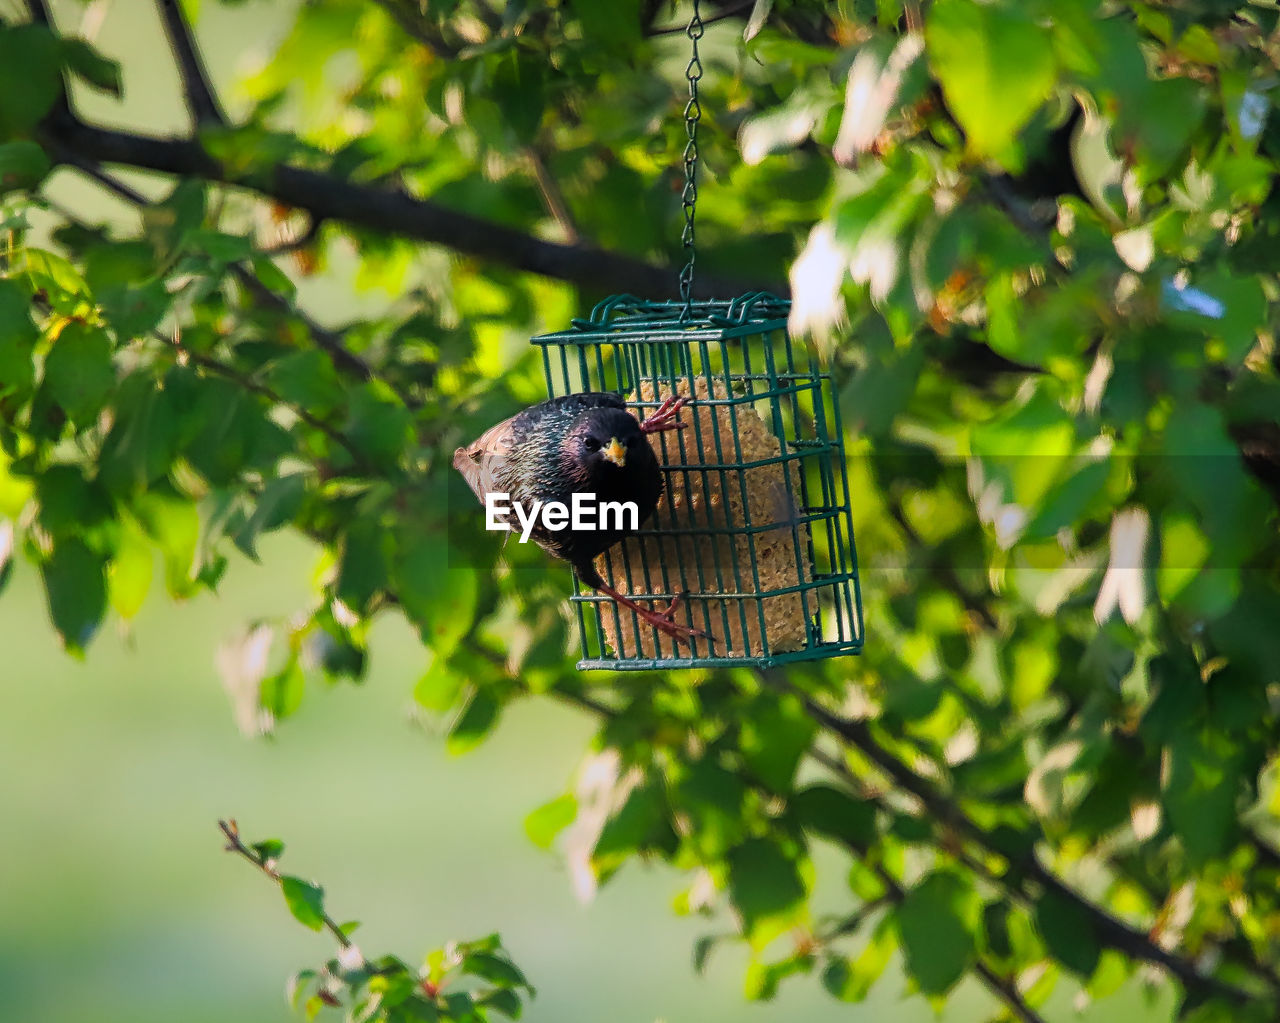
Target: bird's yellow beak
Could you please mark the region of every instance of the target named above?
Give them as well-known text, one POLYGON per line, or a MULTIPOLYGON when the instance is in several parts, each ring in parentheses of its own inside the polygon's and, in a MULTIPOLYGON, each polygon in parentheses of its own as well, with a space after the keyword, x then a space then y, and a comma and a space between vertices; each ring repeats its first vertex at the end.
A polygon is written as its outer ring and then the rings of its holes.
POLYGON ((612 437, 609 443, 600 450, 605 459, 620 467, 625 467, 626 448, 616 437, 612 437))

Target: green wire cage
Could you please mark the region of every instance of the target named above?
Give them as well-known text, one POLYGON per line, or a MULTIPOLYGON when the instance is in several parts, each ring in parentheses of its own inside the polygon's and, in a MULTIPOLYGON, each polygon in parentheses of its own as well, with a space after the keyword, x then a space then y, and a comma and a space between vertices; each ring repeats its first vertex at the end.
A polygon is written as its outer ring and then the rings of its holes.
POLYGON ((682 594, 675 620, 708 634, 678 643, 607 598, 575 582, 574 597, 583 650, 578 668, 639 669, 774 665, 857 653, 863 645, 862 607, 838 406, 830 379, 809 349, 789 337, 786 328, 789 302, 766 293, 753 293, 731 301, 649 302, 627 295, 610 297, 567 330, 538 337, 550 397, 585 391, 613 391, 647 414, 673 394, 690 399, 681 416, 687 427, 650 437, 664 472, 664 494, 658 508, 640 530, 599 556, 596 567, 612 587, 656 609, 682 594))

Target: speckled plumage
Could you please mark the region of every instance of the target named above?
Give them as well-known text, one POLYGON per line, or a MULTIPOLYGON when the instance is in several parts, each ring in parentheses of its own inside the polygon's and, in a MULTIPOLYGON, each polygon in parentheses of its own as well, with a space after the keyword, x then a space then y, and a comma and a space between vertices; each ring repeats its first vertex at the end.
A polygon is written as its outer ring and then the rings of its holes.
MULTIPOLYGON (((598 502, 636 502, 640 524, 650 517, 660 498, 664 484, 657 460, 640 424, 619 395, 606 392, 572 394, 537 404, 485 432, 478 440, 455 451, 453 463, 482 503, 487 493, 505 493, 528 508, 534 500, 570 504, 574 493, 594 493, 598 502), (625 465, 620 467, 603 458, 599 449, 615 437, 626 449, 625 465), (588 449, 589 438, 597 442, 595 451, 588 449)), ((603 584, 593 564, 594 557, 627 535, 618 531, 549 531, 538 525, 531 532, 532 539, 554 556, 570 562, 586 585, 598 588, 603 584)))

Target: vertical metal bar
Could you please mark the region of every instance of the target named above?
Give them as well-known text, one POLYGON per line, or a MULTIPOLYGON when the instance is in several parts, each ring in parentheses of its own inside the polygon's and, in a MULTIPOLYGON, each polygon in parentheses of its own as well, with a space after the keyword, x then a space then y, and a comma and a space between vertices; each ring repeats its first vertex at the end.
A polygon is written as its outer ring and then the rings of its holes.
MULTIPOLYGON (((771 397, 770 402, 775 433, 783 459, 778 463, 782 473, 789 506, 789 527, 792 539, 792 551, 797 577, 797 583, 802 585, 806 580, 806 575, 797 519, 799 514, 790 472, 791 464, 787 457, 787 432, 782 418, 780 394, 783 384, 777 369, 770 335, 762 335, 764 358, 771 397)), ((809 646, 812 621, 807 590, 802 587, 799 591, 806 630, 805 646, 809 646)), ((794 380, 788 386, 794 387, 794 380)))
MULTIPOLYGON (((863 614, 861 588, 857 565, 856 546, 852 524, 852 503, 849 488, 847 458, 844 443, 845 438, 841 417, 839 398, 834 392, 830 376, 824 376, 831 390, 830 401, 836 441, 834 453, 839 455, 841 462, 838 468, 843 492, 843 511, 836 515, 836 533, 840 553, 843 590, 848 604, 848 587, 851 580, 853 589, 853 601, 849 610, 851 618, 850 623, 853 636, 860 649, 863 639, 863 614), (849 525, 849 534, 847 547, 842 541, 840 525, 842 517, 849 525)), ((817 371, 816 360, 811 351, 810 358, 811 371, 817 371)))
MULTIPOLYGON (((734 461, 738 467, 737 472, 744 519, 741 532, 746 537, 751 568, 752 590, 754 594, 760 629, 761 656, 766 659, 771 655, 763 601, 760 597, 761 585, 759 574, 759 565, 752 525, 750 500, 746 484, 746 471, 741 467, 744 460, 742 451, 736 404, 733 393, 734 380, 729 365, 728 352, 723 338, 720 343, 730 419, 734 448, 734 461)), ((743 355, 743 374, 739 379, 743 380, 748 399, 755 397, 751 381, 750 338, 745 336, 738 341, 743 355)), ((735 574, 738 560, 734 558, 735 574)), ((744 624, 744 642, 747 636, 744 624)))

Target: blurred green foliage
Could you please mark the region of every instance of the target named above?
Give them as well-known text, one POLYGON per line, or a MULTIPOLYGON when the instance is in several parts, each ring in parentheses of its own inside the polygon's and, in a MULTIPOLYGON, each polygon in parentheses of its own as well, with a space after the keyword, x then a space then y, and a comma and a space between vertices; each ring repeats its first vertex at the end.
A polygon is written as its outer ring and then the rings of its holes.
POLYGON ((176 599, 219 585, 232 546, 254 558, 263 533, 295 528, 323 545, 312 608, 288 621, 259 623, 223 658, 249 729, 268 730, 295 711, 316 679, 360 681, 367 668, 369 622, 397 607, 419 630, 426 657, 414 695, 450 723, 450 750, 474 748, 516 699, 562 700, 598 716, 601 728, 578 786, 527 820, 538 845, 564 840, 577 885, 589 889, 635 858, 662 858, 690 875, 679 911, 730 917, 695 953, 701 964, 723 933, 749 945, 748 995, 766 999, 789 977, 811 975, 836 998, 860 1001, 899 948, 916 988, 941 1006, 967 971, 990 989, 998 1012, 1029 1020, 1063 980, 1101 1001, 1135 975, 1178 986, 1185 1020, 1273 1019, 1280 1005, 1276 718, 1280 678, 1280 358, 1277 354, 1277 8, 1232 0, 876 3, 795 1, 721 6, 704 44, 700 266, 720 283, 791 280, 795 331, 811 333, 840 380, 871 635, 863 658, 769 676, 740 672, 581 676, 571 670, 562 570, 475 532, 475 511, 450 499, 451 449, 544 393, 529 334, 560 327, 598 297, 605 265, 646 275, 677 252, 685 57, 684 6, 451 2, 315 0, 256 73, 228 124, 201 113, 197 75, 185 76, 197 125, 180 140, 87 124, 75 111, 88 92, 119 95, 128 72, 68 29, 5 14, 0 25, 0 517, 0 563, 19 553, 40 567, 53 628, 81 656, 108 614, 133 616, 157 583, 176 599), (354 249, 362 283, 389 295, 381 315, 325 327, 301 308, 296 285, 354 249), (54 166, 79 172, 138 206, 131 225, 101 224, 45 195, 54 166), (816 846, 836 847, 848 873, 848 912, 831 920, 814 909, 816 846), (103 162, 153 175, 116 179, 103 162))

